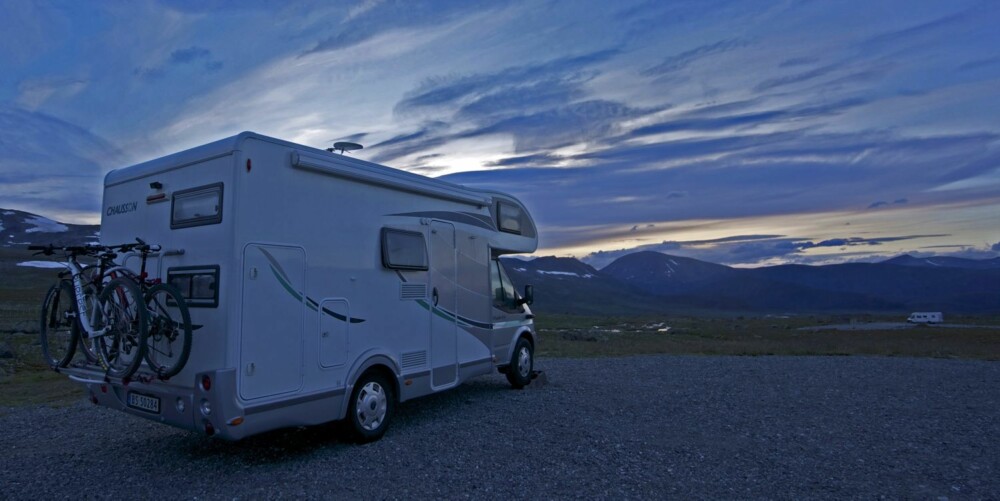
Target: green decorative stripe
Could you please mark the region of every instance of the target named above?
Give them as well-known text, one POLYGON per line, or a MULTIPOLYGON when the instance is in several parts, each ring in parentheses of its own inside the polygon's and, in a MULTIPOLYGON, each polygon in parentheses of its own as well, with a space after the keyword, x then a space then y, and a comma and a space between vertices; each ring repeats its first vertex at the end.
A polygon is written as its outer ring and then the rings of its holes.
MULTIPOLYGON (((314 311, 319 311, 320 305, 313 299, 303 295, 293 288, 283 269, 274 257, 264 249, 258 248, 268 260, 272 273, 284 289, 288 293, 299 302, 304 302, 307 307, 314 311)), ((322 308, 322 312, 338 320, 353 323, 361 323, 366 321, 363 319, 345 316, 332 311, 326 308, 322 308)))

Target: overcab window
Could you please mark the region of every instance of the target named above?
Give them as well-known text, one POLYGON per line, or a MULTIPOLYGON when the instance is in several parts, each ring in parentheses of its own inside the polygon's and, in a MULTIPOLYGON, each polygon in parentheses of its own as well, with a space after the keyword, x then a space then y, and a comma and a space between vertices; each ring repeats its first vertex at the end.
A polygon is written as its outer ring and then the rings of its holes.
POLYGON ((502 201, 497 203, 497 216, 499 223, 499 227, 501 231, 518 234, 522 234, 522 229, 524 225, 522 221, 524 217, 523 212, 520 207, 502 201))
POLYGON ((428 270, 428 261, 424 235, 419 232, 382 228, 382 260, 385 268, 407 270, 428 270))

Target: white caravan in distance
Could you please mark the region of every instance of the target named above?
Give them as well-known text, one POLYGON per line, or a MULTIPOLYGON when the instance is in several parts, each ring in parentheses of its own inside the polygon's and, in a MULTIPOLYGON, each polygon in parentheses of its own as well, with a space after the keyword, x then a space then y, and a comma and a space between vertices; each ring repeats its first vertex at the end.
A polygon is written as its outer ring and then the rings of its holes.
MULTIPOLYGON (((149 419, 234 440, 281 427, 317 424, 345 418, 359 441, 378 439, 386 430, 396 403, 454 387, 470 378, 499 370, 518 388, 531 382, 537 336, 532 322, 530 285, 519 296, 497 257, 507 253, 532 253, 537 247, 537 228, 523 204, 509 194, 473 189, 246 131, 239 135, 109 173, 105 180, 101 240, 108 245, 144 240, 164 248, 148 265, 150 273, 178 287, 189 303, 194 332, 190 357, 181 373, 167 380, 156 379, 144 365, 129 381, 108 380, 98 368, 78 365, 59 369, 87 386, 93 402, 149 419)), ((138 267, 138 258, 125 258, 125 266, 138 267)))
POLYGON ((908 317, 907 322, 912 323, 926 323, 928 324, 943 323, 943 316, 942 312, 914 312, 908 317))

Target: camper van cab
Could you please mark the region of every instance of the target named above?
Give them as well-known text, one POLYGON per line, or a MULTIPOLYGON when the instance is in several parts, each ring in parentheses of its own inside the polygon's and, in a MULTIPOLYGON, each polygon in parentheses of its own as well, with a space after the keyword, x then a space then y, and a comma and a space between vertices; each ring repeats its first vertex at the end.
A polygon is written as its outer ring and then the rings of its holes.
MULTIPOLYGON (((537 337, 532 321, 530 285, 519 295, 497 257, 532 252, 537 248, 537 229, 524 204, 504 193, 469 188, 245 131, 239 135, 106 174, 100 239, 106 244, 130 243, 138 237, 164 248, 147 266, 151 274, 177 287, 187 299, 194 331, 190 359, 180 374, 162 381, 143 368, 128 381, 109 380, 94 366, 74 366, 62 370, 87 387, 93 402, 159 422, 235 440, 272 429, 345 419, 359 441, 375 440, 384 433, 397 403, 452 388, 471 378, 499 369, 515 388, 530 384, 537 337)), ((138 257, 126 256, 123 264, 138 268, 138 257)))
POLYGON ((907 322, 912 323, 921 323, 934 324, 943 322, 943 314, 940 312, 914 312, 908 317, 907 322))

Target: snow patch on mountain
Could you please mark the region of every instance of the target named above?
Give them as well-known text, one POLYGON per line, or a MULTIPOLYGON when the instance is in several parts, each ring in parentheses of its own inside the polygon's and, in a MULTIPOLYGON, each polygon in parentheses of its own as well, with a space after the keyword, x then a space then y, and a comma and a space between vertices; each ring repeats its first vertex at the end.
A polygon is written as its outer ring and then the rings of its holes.
POLYGON ((34 233, 38 232, 49 233, 59 233, 68 231, 68 227, 52 220, 39 216, 26 218, 24 222, 35 226, 36 227, 25 230, 25 233, 34 233))
MULTIPOLYGON (((573 276, 575 277, 588 279, 594 276, 591 274, 587 274, 581 275, 577 273, 571 272, 556 271, 536 270, 536 273, 547 275, 573 276)), ((523 271, 522 269, 518 271, 523 271)))
POLYGON ((54 269, 59 268, 64 268, 67 266, 63 263, 51 261, 27 261, 16 264, 19 266, 23 267, 46 268, 50 268, 54 269))

